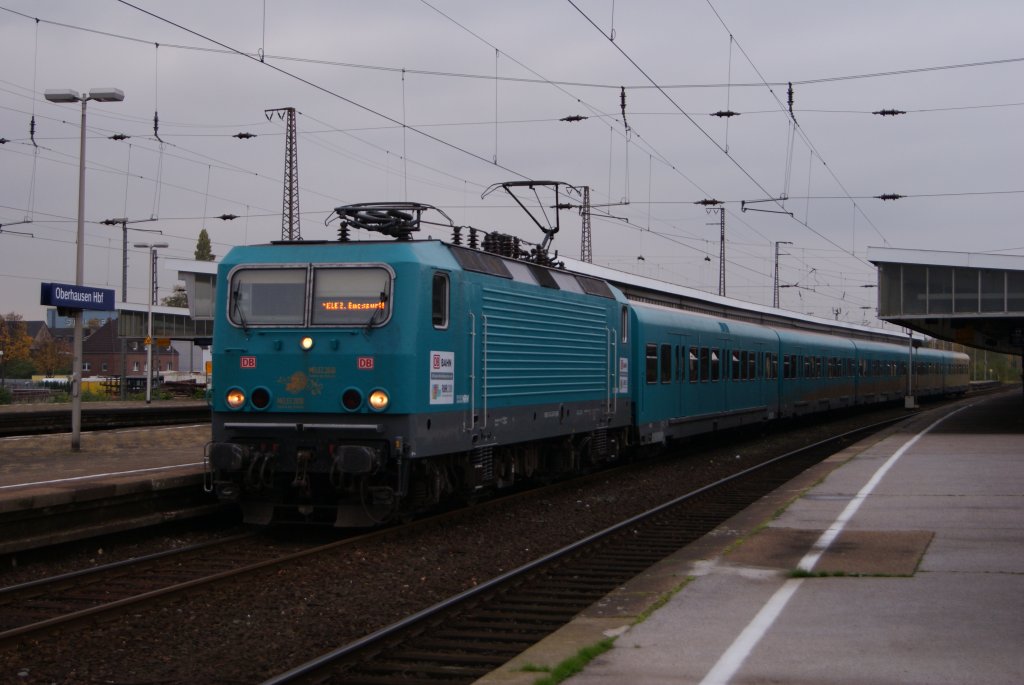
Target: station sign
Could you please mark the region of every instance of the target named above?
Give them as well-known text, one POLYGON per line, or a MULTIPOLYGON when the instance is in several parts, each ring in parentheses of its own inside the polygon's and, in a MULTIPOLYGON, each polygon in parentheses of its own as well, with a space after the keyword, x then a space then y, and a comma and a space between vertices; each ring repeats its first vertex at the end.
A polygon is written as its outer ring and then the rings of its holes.
POLYGON ((114 289, 108 289, 58 283, 45 283, 41 284, 41 296, 40 305, 51 306, 67 310, 85 310, 112 311, 116 309, 115 300, 115 293, 114 289))

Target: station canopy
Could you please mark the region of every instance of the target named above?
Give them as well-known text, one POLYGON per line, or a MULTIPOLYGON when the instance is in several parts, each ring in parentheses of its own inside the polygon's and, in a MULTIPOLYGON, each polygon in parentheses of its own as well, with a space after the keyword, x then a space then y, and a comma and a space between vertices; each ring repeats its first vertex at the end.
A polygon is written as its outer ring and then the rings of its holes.
POLYGON ((883 248, 868 248, 868 259, 878 267, 879 318, 937 338, 987 350, 1020 355, 1024 346, 1024 257, 1020 256, 883 248))
MULTIPOLYGON (((199 345, 209 345, 212 338, 214 294, 216 275, 216 266, 214 262, 168 259, 166 263, 167 268, 177 271, 179 280, 184 281, 188 300, 188 309, 155 305, 152 309, 154 337, 158 339, 190 340, 199 345)), ((130 338, 144 338, 147 334, 150 308, 145 304, 118 303, 118 336, 130 338)))

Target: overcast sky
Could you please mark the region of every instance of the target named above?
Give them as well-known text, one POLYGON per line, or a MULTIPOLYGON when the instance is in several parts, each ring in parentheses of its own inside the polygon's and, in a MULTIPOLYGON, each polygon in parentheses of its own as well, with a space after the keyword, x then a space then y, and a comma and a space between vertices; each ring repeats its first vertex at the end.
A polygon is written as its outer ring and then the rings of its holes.
MULTIPOLYGON (((264 118, 266 108, 296 107, 303 239, 335 239, 337 224, 323 224, 334 207, 348 203, 407 200, 436 205, 458 223, 541 241, 541 230, 501 191, 480 197, 491 184, 524 179, 553 180, 593 189, 593 262, 713 292, 718 289, 719 216, 694 203, 706 199, 725 201, 728 296, 771 305, 775 241, 787 241, 779 264, 782 308, 860 323, 874 320, 876 270, 864 257, 868 246, 1024 254, 1020 222, 1024 201, 1024 43, 1024 4, 1017 0, 972 2, 607 0, 494 2, 487 0, 262 0, 154 2, 0 0, 0 243, 0 310, 40 319, 39 282, 74 282, 80 106, 45 102, 46 89, 121 88, 123 103, 88 103, 85 284, 121 290, 121 229, 100 224, 105 218, 129 218, 129 242, 167 241, 161 256, 191 259, 200 229, 208 228, 218 257, 234 246, 281 238, 285 140, 282 120, 264 118), (882 117, 871 112, 896 109, 907 114, 882 117), (793 119, 788 113, 789 82, 793 84, 793 119)), ((146 302, 147 264, 144 251, 130 247, 128 302, 146 302)), ((580 217, 568 210, 553 245, 564 256, 580 257, 580 217)), ((169 295, 177 276, 160 266, 159 297, 169 295)), ((424 233, 449 239, 440 227, 424 233)))

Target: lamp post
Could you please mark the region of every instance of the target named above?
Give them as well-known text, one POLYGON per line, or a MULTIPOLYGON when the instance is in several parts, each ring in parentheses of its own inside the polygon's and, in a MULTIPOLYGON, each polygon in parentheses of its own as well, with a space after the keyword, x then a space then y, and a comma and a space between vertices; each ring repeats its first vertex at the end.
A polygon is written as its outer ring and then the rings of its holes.
MULTIPOLYGON (((120 225, 122 229, 122 283, 121 302, 125 304, 127 289, 128 247, 127 232, 129 228, 127 224, 131 222, 127 217, 106 219, 100 224, 111 226, 120 225)), ((127 400, 127 341, 125 337, 121 337, 121 370, 119 383, 121 400, 127 400)), ((132 227, 132 230, 163 234, 160 229, 144 229, 132 227)), ((152 221, 155 219, 147 219, 142 221, 152 221)))
POLYGON ((152 313, 153 301, 156 295, 155 280, 155 268, 157 257, 157 249, 170 247, 167 242, 158 243, 134 243, 135 248, 148 248, 150 260, 149 277, 149 293, 147 309, 147 346, 146 383, 146 403, 150 405, 152 394, 153 330, 153 318, 152 313))
MULTIPOLYGON (((84 216, 86 124, 86 106, 88 101, 93 100, 100 102, 119 102, 124 100, 124 92, 115 88, 95 88, 87 94, 68 89, 48 90, 44 92, 45 100, 56 103, 64 103, 81 102, 79 181, 79 191, 76 242, 76 286, 84 285, 84 216)), ((72 379, 72 429, 71 450, 80 451, 81 415, 81 392, 83 325, 82 311, 80 309, 75 315, 72 379)))

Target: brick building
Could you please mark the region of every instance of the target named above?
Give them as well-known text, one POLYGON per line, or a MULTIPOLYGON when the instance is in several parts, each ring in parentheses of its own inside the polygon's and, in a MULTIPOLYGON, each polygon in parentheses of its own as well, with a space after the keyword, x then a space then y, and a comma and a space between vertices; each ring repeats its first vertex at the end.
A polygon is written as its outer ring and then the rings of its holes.
MULTIPOLYGON (((83 340, 83 376, 121 376, 122 346, 121 338, 117 337, 117 321, 112 319, 83 340)), ((126 377, 144 376, 147 368, 147 357, 144 341, 139 339, 128 339, 125 345, 126 377)), ((179 370, 179 354, 173 347, 161 347, 155 346, 153 350, 153 359, 154 369, 159 372, 179 370)))

